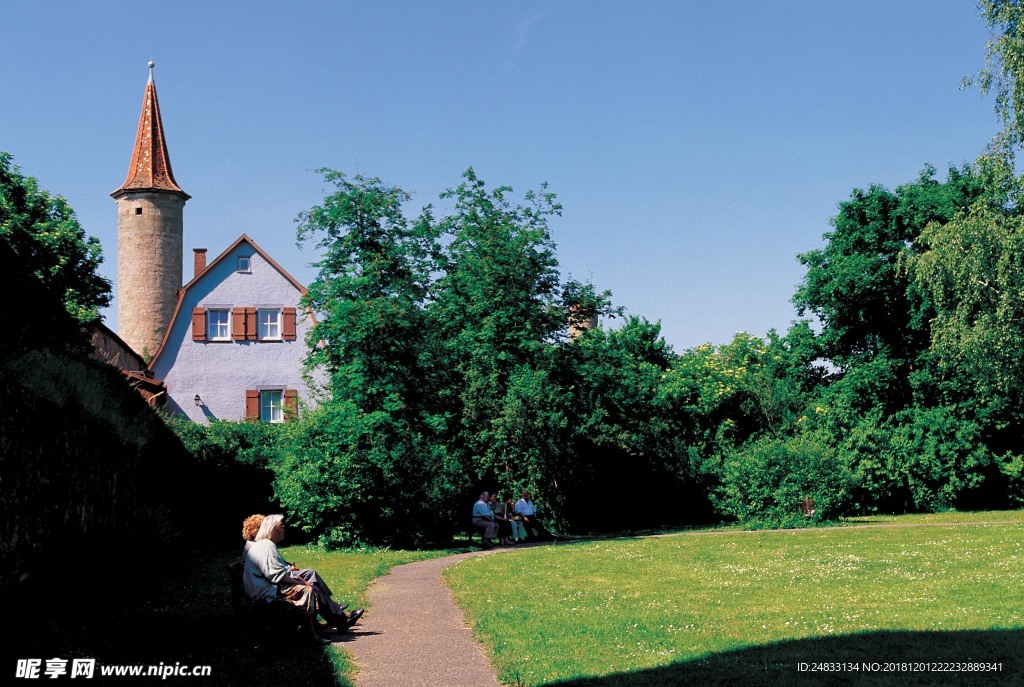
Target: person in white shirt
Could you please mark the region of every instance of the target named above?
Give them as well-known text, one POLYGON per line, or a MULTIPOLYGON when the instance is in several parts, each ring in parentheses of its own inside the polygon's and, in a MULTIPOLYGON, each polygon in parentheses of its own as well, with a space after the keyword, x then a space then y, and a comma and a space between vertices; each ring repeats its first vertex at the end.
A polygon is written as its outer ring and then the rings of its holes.
POLYGON ((527 539, 535 538, 540 529, 536 519, 537 510, 532 500, 532 496, 528 490, 522 490, 521 497, 515 504, 515 512, 522 517, 522 522, 527 532, 527 539))

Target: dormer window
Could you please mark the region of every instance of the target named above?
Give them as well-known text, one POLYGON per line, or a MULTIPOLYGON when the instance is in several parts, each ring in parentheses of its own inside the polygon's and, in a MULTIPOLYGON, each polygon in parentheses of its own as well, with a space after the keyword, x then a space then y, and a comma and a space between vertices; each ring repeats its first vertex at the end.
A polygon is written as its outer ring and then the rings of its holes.
POLYGON ((238 259, 238 265, 237 272, 242 273, 251 273, 251 256, 240 256, 238 259))

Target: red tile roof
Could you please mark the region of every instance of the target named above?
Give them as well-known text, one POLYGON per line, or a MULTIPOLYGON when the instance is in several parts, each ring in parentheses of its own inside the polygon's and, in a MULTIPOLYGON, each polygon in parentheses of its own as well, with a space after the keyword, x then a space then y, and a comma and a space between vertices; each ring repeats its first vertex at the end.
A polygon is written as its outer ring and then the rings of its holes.
POLYGON ((149 81, 146 87, 136 140, 127 177, 124 183, 110 195, 115 196, 128 191, 163 191, 179 194, 187 200, 190 196, 181 189, 174 179, 163 131, 156 90, 151 71, 149 81))

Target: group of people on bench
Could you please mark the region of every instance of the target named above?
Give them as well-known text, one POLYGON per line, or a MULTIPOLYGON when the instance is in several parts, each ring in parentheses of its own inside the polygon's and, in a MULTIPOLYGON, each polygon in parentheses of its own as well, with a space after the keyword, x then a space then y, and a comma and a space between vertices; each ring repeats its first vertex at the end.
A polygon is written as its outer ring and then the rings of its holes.
POLYGON ((482 533, 481 544, 483 548, 491 548, 497 538, 502 546, 511 546, 546 534, 537 519, 537 510, 529 491, 523 490, 519 500, 515 501, 510 497, 503 501, 497 492, 482 492, 472 511, 472 526, 482 533))
POLYGON ((303 608, 313 608, 331 626, 338 632, 346 632, 363 616, 364 609, 358 609, 350 613, 346 612, 347 604, 341 605, 334 601, 331 590, 314 569, 300 569, 284 560, 277 546, 284 538, 285 532, 282 514, 267 515, 255 514, 243 521, 242 535, 245 542, 242 555, 243 571, 242 580, 246 595, 254 604, 271 602, 278 600, 303 608))

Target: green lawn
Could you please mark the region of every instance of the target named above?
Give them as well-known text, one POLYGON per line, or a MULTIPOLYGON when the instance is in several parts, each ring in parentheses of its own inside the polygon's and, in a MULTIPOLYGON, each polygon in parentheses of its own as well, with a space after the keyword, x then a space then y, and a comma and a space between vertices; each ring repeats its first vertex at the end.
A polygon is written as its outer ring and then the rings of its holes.
POLYGON ((767 684, 1024 684, 1024 661, 1018 658, 1024 648, 1024 512, 865 518, 885 526, 773 532, 715 531, 629 541, 621 540, 541 547, 468 560, 447 570, 446 578, 478 633, 492 653, 503 683, 539 686, 563 679, 591 685, 767 684), (811 674, 798 672, 799 662, 970 661, 1002 662, 1002 673, 811 674), (1013 521, 989 526, 980 521, 1013 521))

